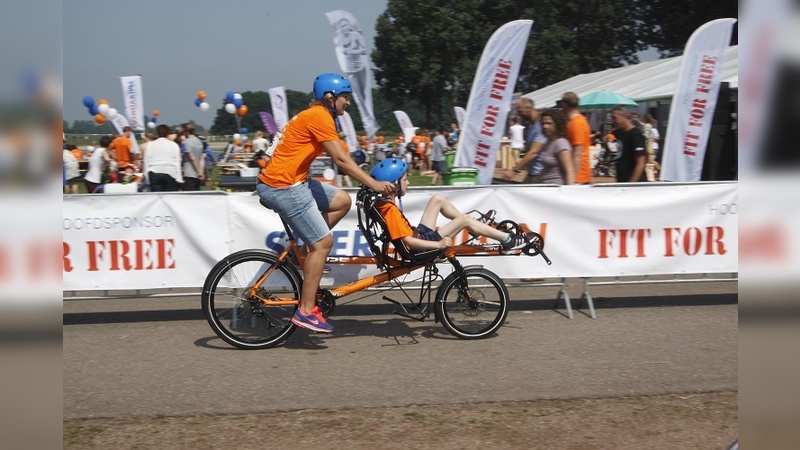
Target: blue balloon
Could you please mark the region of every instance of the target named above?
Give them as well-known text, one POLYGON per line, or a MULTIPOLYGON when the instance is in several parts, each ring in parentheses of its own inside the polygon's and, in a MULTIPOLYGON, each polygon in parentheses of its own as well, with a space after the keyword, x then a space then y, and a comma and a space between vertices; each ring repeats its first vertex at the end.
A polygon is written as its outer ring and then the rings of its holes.
POLYGON ((83 103, 87 108, 91 108, 95 105, 94 100, 91 96, 85 96, 83 99, 83 103))
POLYGON ((226 94, 226 100, 230 103, 234 101, 234 92, 230 91, 229 90, 226 94))
POLYGON ((248 129, 246 127, 242 127, 241 129, 241 133, 245 134, 248 133, 248 129))
POLYGON ((196 98, 194 102, 195 105, 199 107, 202 102, 203 101, 199 98, 196 98))
POLYGON ((243 99, 238 99, 238 98, 233 100, 233 103, 237 109, 241 107, 243 104, 243 99))
POLYGON ((151 118, 151 120, 153 123, 157 123, 157 116, 156 118, 155 116, 151 118))
POLYGON ((95 115, 99 113, 98 109, 96 105, 92 104, 89 108, 90 115, 94 116, 95 115))

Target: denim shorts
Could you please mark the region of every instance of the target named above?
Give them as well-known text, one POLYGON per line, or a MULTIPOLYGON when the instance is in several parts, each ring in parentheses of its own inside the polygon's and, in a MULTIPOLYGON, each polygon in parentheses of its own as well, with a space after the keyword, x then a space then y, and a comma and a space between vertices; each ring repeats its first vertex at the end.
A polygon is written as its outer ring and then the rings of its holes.
POLYGON ((322 215, 323 212, 327 212, 334 197, 339 189, 329 184, 325 184, 310 178, 307 182, 283 188, 273 188, 261 182, 256 185, 256 190, 261 200, 271 209, 279 214, 287 222, 291 229, 304 243, 311 244, 318 242, 329 234, 330 230, 322 215))
MULTIPOLYGON (((437 242, 442 240, 443 238, 438 231, 430 228, 423 224, 419 224, 416 228, 417 235, 415 237, 422 240, 431 241, 437 242)), ((429 249, 412 249, 411 252, 414 253, 418 253, 422 252, 429 251, 429 249)))

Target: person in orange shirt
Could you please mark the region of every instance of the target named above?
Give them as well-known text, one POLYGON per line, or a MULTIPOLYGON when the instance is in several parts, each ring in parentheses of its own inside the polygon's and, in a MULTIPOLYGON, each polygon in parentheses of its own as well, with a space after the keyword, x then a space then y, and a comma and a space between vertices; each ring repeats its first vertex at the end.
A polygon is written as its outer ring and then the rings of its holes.
POLYGON ((392 183, 377 181, 361 169, 342 147, 337 133, 338 117, 343 115, 353 91, 350 82, 339 74, 328 73, 317 76, 313 83, 313 99, 309 108, 292 117, 276 140, 270 163, 259 174, 256 190, 262 203, 279 214, 302 241, 307 252, 303 268, 304 276, 300 303, 291 320, 294 325, 320 332, 330 333, 334 329, 323 317, 315 302, 326 260, 333 246, 333 239, 330 231, 350 210, 352 202, 348 194, 332 185, 324 184, 309 177, 311 162, 325 151, 340 169, 369 188, 382 193, 390 193, 395 189, 392 183))
POLYGON ((113 139, 108 149, 110 151, 111 157, 117 162, 118 172, 125 172, 125 169, 132 164, 131 155, 132 144, 130 138, 133 129, 129 126, 125 126, 123 129, 123 134, 113 139))
POLYGON ((592 174, 590 160, 590 148, 592 144, 591 131, 588 121, 578 108, 579 103, 579 99, 576 93, 570 91, 565 93, 562 97, 561 104, 562 108, 568 119, 567 128, 567 138, 572 147, 574 162, 574 166, 577 172, 575 179, 575 184, 590 184, 592 180, 592 174))

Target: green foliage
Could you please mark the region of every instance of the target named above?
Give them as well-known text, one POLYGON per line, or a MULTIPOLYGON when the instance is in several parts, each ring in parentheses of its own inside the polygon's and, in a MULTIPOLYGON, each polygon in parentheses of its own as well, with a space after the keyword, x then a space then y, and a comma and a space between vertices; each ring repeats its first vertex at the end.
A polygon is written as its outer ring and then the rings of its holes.
POLYGON ((64 125, 64 132, 68 134, 104 134, 111 135, 116 134, 116 130, 111 123, 107 122, 102 125, 98 125, 92 120, 77 120, 73 122, 72 127, 68 127, 65 120, 64 125))
MULTIPOLYGON (((650 25, 645 28, 642 38, 649 44, 658 49, 662 56, 676 56, 682 54, 685 45, 692 33, 699 27, 710 20, 722 18, 738 18, 738 3, 730 0, 653 0, 645 4, 647 11, 645 20, 650 25)), ((733 32, 733 43, 738 42, 736 28, 733 32)))

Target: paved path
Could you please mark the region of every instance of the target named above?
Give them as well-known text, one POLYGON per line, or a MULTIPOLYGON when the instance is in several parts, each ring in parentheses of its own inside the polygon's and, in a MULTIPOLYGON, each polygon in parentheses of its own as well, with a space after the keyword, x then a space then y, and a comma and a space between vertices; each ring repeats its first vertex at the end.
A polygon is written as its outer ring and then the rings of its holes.
MULTIPOLYGON (((736 389, 738 382, 737 283, 714 283, 601 286, 593 289, 598 316, 596 321, 579 312, 572 321, 550 307, 558 291, 555 287, 512 288, 512 313, 494 338, 460 342, 432 321, 416 322, 391 314, 392 306, 373 297, 339 306, 331 321, 337 332, 332 336, 313 335, 298 329, 282 347, 248 352, 229 347, 215 336, 200 312, 199 298, 180 297, 101 300, 69 300, 64 303, 63 360, 63 418, 114 417, 242 413, 276 410, 318 409, 542 399, 618 396, 736 389)), ((572 286, 571 295, 581 294, 572 286)))

